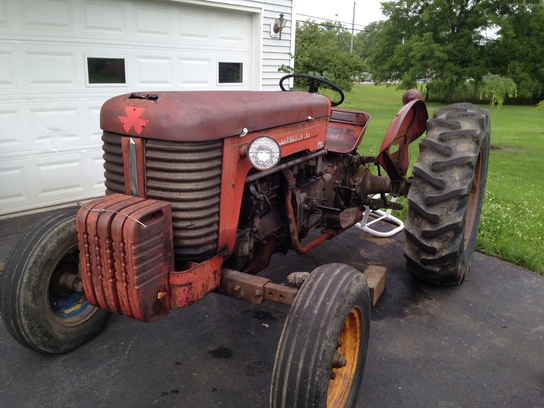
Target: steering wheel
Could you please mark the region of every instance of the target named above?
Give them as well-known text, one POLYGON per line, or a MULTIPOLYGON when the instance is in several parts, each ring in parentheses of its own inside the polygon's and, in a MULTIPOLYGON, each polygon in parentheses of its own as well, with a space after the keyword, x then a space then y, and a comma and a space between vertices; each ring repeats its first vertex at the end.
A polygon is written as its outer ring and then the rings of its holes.
POLYGON ((289 91, 290 89, 284 87, 283 83, 286 79, 293 78, 304 78, 309 80, 309 86, 308 93, 316 93, 318 90, 320 82, 328 86, 334 91, 339 94, 340 98, 338 101, 331 101, 331 106, 337 106, 341 104, 344 100, 344 94, 342 90, 335 84, 323 78, 311 75, 303 74, 288 74, 290 75, 283 76, 280 80, 279 85, 282 91, 289 91))

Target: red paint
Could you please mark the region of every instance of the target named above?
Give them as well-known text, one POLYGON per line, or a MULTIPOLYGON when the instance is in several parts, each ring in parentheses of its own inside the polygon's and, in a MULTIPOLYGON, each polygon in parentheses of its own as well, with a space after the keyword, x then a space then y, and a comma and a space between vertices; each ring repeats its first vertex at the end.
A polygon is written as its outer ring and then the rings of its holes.
POLYGON ((80 209, 76 218, 81 255, 82 281, 88 301, 93 305, 143 321, 150 321, 162 318, 169 314, 170 306, 168 278, 174 267, 171 206, 167 203, 155 200, 150 200, 119 194, 115 194, 93 200, 80 209))
POLYGON ((145 119, 141 119, 141 115, 147 110, 143 108, 131 106, 126 106, 125 111, 127 116, 119 116, 119 119, 121 122, 125 131, 128 132, 134 127, 134 129, 139 136, 149 121, 145 119))
POLYGON ((389 126, 382 142, 378 159, 380 165, 384 168, 391 179, 396 180, 400 180, 405 179, 409 164, 409 155, 408 146, 425 132, 428 115, 425 103, 420 98, 409 102, 399 111, 389 126))
POLYGON ((192 265, 189 269, 182 271, 177 271, 169 273, 170 308, 176 308, 186 307, 199 300, 212 291, 219 287, 221 280, 221 267, 224 260, 224 254, 222 253, 210 259, 199 264, 192 265))

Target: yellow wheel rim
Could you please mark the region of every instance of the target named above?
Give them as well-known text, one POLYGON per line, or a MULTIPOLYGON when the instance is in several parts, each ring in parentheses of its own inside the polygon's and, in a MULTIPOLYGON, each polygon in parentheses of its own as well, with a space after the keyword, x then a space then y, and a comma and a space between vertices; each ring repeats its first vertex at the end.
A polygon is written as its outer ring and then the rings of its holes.
POLYGON ((353 308, 348 315, 343 324, 341 332, 338 339, 338 344, 331 368, 331 375, 328 386, 327 401, 327 407, 344 407, 352 387, 353 379, 357 368, 360 345, 361 345, 362 321, 361 312, 357 309, 353 308))

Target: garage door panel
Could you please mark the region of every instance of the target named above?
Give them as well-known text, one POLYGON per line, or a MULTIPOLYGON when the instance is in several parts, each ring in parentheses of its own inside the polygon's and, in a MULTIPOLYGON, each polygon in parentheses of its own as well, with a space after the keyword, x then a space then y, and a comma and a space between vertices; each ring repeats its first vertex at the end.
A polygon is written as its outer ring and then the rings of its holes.
POLYGON ((0 136, 0 157, 4 154, 18 148, 21 148, 22 144, 20 137, 23 130, 18 124, 17 115, 20 114, 19 110, 0 109, 0 129, 2 129, 0 136))
POLYGON ((137 86, 160 86, 162 90, 165 87, 172 87, 173 83, 174 63, 173 58, 168 57, 142 56, 136 56, 136 61, 138 72, 137 76, 138 80, 137 86))
POLYGON ((62 154, 54 158, 48 157, 28 157, 7 161, 0 161, 0 177, 3 182, 3 187, 0 191, 0 214, 8 213, 16 209, 20 211, 36 208, 36 202, 40 202, 46 205, 51 205, 103 195, 104 190, 102 160, 102 151, 97 149, 82 152, 62 154))
POLYGON ((73 5, 71 0, 41 0, 37 2, 33 1, 25 0, 22 2, 23 16, 23 25, 32 30, 47 29, 53 28, 59 30, 59 29, 68 31, 73 30, 73 5))
POLYGON ((0 89, 12 89, 16 88, 16 77, 15 54, 15 50, 0 50, 0 89))
POLYGON ((135 5, 135 34, 138 36, 145 36, 162 37, 161 40, 165 38, 173 39, 172 32, 172 23, 171 19, 172 9, 166 5, 164 5, 160 4, 146 6, 135 5))
POLYGON ((90 145, 95 146, 102 146, 102 131, 99 126, 100 120, 100 111, 102 103, 97 101, 96 101, 86 103, 88 105, 81 108, 82 119, 81 120, 82 128, 86 130, 84 134, 87 134, 88 138, 87 140, 90 145))
POLYGON ((100 161, 97 156, 101 156, 101 152, 96 150, 94 152, 68 153, 59 156, 55 158, 42 158, 35 160, 35 169, 36 173, 35 178, 39 183, 40 187, 37 195, 39 199, 46 201, 57 201, 82 197, 89 193, 89 186, 96 186, 100 188, 94 194, 103 194, 103 187, 102 180, 103 176, 101 166, 96 166, 100 161))
POLYGON ((9 8, 11 3, 6 1, 1 1, 0 4, 0 28, 7 28, 11 26, 9 23, 10 17, 10 10, 9 8))
POLYGON ((117 3, 109 1, 97 2, 96 0, 91 2, 85 2, 83 9, 83 31, 95 34, 116 35, 114 36, 127 35, 126 22, 126 9, 123 3, 117 3))
POLYGON ((11 163, 0 162, 0 177, 3 182, 0 191, 0 211, 3 212, 11 207, 18 207, 27 205, 32 202, 29 197, 34 183, 29 183, 28 177, 29 172, 25 170, 25 164, 10 162, 11 163))
POLYGON ((96 149, 101 146, 101 131, 99 125, 99 116, 101 101, 89 102, 82 102, 81 107, 74 107, 73 102, 57 103, 44 103, 27 105, 20 102, 10 108, 0 105, 0 127, 2 131, 0 135, 0 160, 6 160, 12 157, 31 156, 38 154, 54 154, 58 151, 88 149, 91 145, 96 149))
POLYGON ((76 88, 78 81, 76 54, 71 52, 39 51, 25 50, 25 72, 26 84, 28 88, 39 87, 51 87, 76 88))
POLYGON ((79 125, 79 117, 77 108, 50 108, 34 109, 30 109, 32 117, 30 133, 34 136, 32 149, 39 149, 81 145, 83 141, 81 136, 78 135, 80 130, 79 125))
POLYGON ((242 44, 247 48, 248 35, 249 31, 247 18, 234 14, 218 17, 217 34, 217 40, 221 42, 232 42, 242 44))
POLYGON ((63 157, 52 160, 38 160, 36 164, 37 178, 39 182, 40 188, 38 192, 38 197, 43 198, 56 197, 68 194, 84 193, 84 189, 81 183, 82 167, 80 155, 71 155, 68 157, 63 157))
POLYGON ((202 41, 207 43, 211 43, 211 28, 209 16, 202 13, 203 12, 198 13, 192 9, 179 14, 179 22, 180 36, 182 41, 191 41, 195 40, 202 41))
POLYGON ((100 195, 104 194, 105 188, 103 172, 104 174, 103 163, 104 165, 103 155, 103 151, 101 150, 93 150, 85 153, 85 161, 83 161, 86 178, 84 184, 87 191, 93 191, 95 195, 100 195))
POLYGON ((100 108, 95 105, 92 110, 83 103, 81 107, 73 108, 67 102, 62 104, 56 104, 52 106, 45 106, 44 103, 29 109, 30 116, 29 121, 31 127, 29 133, 33 135, 32 146, 26 146, 28 150, 41 151, 50 148, 54 148, 66 150, 74 150, 87 149, 91 146, 101 147, 101 132, 99 125, 99 112, 100 108), (100 143, 100 145, 96 146, 96 143, 100 143))
POLYGON ((181 80, 179 85, 183 88, 197 89, 210 88, 214 86, 215 76, 215 60, 208 58, 195 58, 180 58, 181 70, 181 80))

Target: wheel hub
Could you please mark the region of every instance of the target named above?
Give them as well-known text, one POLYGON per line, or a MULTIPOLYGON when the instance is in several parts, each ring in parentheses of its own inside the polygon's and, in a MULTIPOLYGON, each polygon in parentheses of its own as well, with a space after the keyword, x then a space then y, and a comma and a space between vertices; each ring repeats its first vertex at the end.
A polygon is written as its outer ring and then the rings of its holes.
POLYGON ((345 320, 339 336, 337 348, 332 360, 331 370, 331 374, 329 382, 327 398, 327 406, 336 407, 344 407, 352 387, 352 382, 357 365, 361 340, 360 334, 362 331, 362 319, 360 310, 354 308, 350 312, 345 320))

